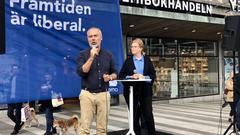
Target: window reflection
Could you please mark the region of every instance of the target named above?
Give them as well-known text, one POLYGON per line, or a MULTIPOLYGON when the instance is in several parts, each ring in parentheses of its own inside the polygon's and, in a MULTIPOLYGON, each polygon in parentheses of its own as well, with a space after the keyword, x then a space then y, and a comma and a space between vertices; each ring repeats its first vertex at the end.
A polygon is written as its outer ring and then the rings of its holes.
POLYGON ((198 96, 203 95, 216 94, 218 91, 218 58, 210 57, 181 57, 183 58, 179 58, 179 83, 180 97, 198 96))
POLYGON ((151 59, 155 67, 156 73, 156 79, 153 86, 154 87, 153 90, 154 90, 153 95, 154 97, 163 98, 177 98, 178 96, 178 92, 177 69, 176 64, 177 66, 176 59, 178 58, 171 58, 167 57, 163 58, 155 57, 151 57, 151 59))

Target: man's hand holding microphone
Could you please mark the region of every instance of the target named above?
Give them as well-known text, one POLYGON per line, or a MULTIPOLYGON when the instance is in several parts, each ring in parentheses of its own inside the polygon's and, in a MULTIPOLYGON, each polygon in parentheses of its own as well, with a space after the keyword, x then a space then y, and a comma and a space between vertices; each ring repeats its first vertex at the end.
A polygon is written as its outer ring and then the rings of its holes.
POLYGON ((99 49, 98 45, 91 45, 92 48, 90 52, 90 57, 92 60, 96 57, 95 56, 99 54, 99 49))
POLYGON ((83 72, 88 73, 90 69, 92 63, 94 59, 99 53, 100 48, 94 41, 92 45, 90 45, 92 49, 90 50, 90 54, 89 58, 86 63, 82 66, 83 72))

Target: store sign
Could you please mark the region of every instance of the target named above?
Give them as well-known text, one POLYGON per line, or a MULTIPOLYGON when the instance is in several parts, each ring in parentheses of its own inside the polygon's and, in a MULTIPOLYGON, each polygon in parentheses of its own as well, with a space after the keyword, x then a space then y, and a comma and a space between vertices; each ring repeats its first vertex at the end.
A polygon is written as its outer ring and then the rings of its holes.
POLYGON ((240 0, 229 0, 229 1, 232 11, 240 12, 240 0))
POLYGON ((190 12, 204 14, 212 14, 212 5, 208 4, 206 4, 195 2, 184 0, 121 0, 121 4, 123 5, 136 6, 142 6, 147 8, 163 10, 177 11, 184 12, 190 12))

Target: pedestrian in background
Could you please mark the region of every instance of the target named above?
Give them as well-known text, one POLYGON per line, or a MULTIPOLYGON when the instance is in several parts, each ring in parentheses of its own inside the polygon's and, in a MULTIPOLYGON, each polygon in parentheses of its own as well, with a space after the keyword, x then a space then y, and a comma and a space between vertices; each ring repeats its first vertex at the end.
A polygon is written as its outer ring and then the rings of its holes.
POLYGON ((53 127, 53 123, 54 119, 53 115, 54 107, 52 106, 51 97, 52 99, 51 94, 52 96, 51 92, 55 89, 53 85, 53 77, 51 73, 46 72, 44 75, 44 79, 40 87, 41 87, 41 99, 44 99, 39 101, 39 104, 41 104, 41 108, 43 109, 45 113, 46 123, 46 133, 45 131, 44 135, 50 135, 55 134, 57 133, 56 128, 53 127))
POLYGON ((11 69, 10 86, 10 90, 8 102, 11 102, 8 105, 7 115, 15 124, 13 132, 12 131, 11 135, 17 135, 24 124, 24 122, 21 122, 21 114, 22 102, 21 102, 17 100, 21 100, 16 96, 20 96, 20 94, 18 94, 22 92, 25 90, 22 86, 26 84, 21 84, 21 78, 19 76, 19 66, 15 64, 13 64, 11 69))

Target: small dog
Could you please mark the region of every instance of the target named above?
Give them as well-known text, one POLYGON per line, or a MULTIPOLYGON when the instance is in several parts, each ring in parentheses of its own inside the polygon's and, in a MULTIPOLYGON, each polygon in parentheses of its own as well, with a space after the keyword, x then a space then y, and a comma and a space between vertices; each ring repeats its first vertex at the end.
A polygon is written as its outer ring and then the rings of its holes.
MULTIPOLYGON (((30 107, 29 110, 30 108, 30 114, 28 119, 26 119, 26 121, 23 126, 23 128, 27 128, 26 127, 30 128, 32 125, 32 121, 35 120, 37 124, 37 128, 38 126, 39 128, 40 124, 36 116, 36 112, 35 112, 34 108, 30 107)), ((26 107, 24 106, 29 106, 29 104, 25 104, 22 106, 26 107)))
POLYGON ((76 115, 74 115, 69 119, 68 120, 58 119, 54 120, 53 127, 58 128, 60 128, 60 135, 67 135, 68 133, 68 129, 72 127, 74 128, 76 135, 78 135, 79 119, 80 118, 76 115))

